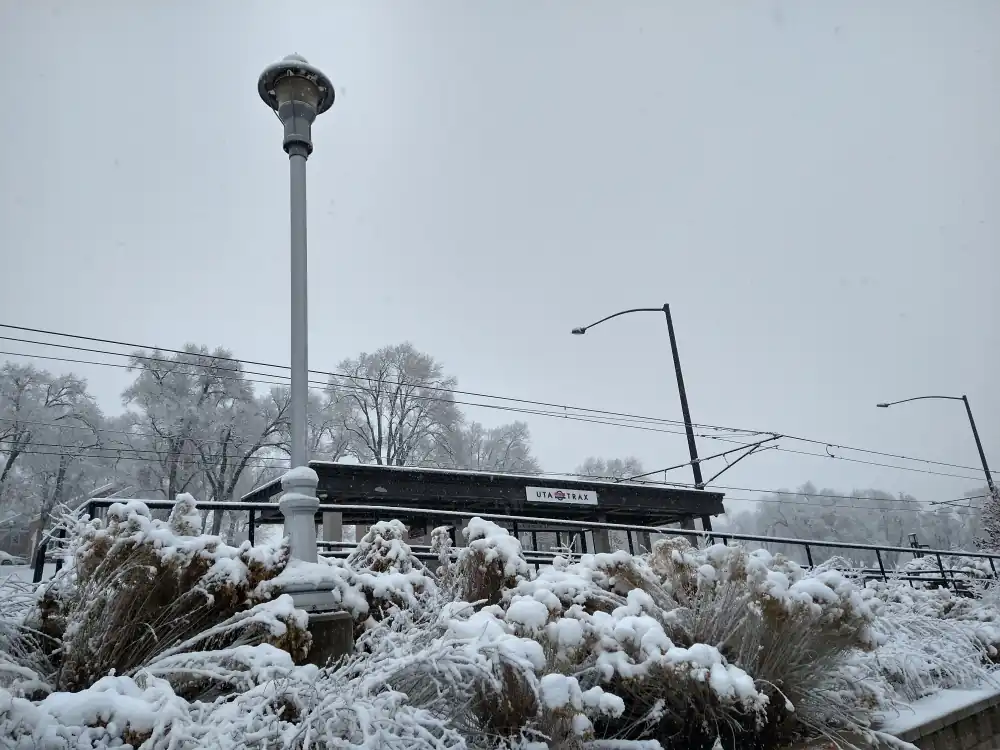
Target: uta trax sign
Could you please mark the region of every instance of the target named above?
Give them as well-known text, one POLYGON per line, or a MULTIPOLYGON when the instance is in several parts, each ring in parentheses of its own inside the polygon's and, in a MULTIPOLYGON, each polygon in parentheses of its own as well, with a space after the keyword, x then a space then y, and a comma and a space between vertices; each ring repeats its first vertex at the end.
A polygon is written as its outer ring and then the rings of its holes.
POLYGON ((587 490, 574 490, 555 488, 533 487, 525 487, 527 502, 532 503, 548 503, 574 505, 583 505, 594 506, 598 505, 598 496, 595 491, 587 490))

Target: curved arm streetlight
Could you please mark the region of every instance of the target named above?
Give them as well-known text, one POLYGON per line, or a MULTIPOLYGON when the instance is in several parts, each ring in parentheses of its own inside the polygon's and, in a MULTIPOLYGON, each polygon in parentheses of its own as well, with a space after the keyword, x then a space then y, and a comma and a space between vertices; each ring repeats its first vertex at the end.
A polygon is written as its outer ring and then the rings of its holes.
POLYGON ((966 410, 989 488, 992 495, 997 497, 997 491, 985 454, 971 408, 968 398, 964 394, 960 396, 921 396, 890 402, 883 402, 875 405, 880 408, 887 408, 895 405, 918 400, 954 400, 963 402, 966 410))
POLYGON ((891 406, 912 401, 929 399, 944 400, 965 400, 964 396, 959 397, 957 396, 921 396, 890 402, 879 403, 875 405, 880 408, 887 408, 891 406))
POLYGON ((669 306, 665 305, 661 308, 637 308, 621 311, 601 319, 587 326, 572 329, 571 333, 575 335, 582 335, 586 333, 588 329, 592 328, 608 320, 624 315, 637 312, 667 312, 669 306))
MULTIPOLYGON (((588 326, 571 329, 574 335, 586 334, 587 330, 604 322, 623 315, 640 312, 663 313, 665 316, 681 406, 683 418, 695 484, 696 489, 704 489, 704 482, 701 470, 695 439, 679 357, 669 304, 665 304, 659 308, 635 308, 618 312, 601 319, 588 326)), ((709 525, 705 530, 711 530, 709 525)))

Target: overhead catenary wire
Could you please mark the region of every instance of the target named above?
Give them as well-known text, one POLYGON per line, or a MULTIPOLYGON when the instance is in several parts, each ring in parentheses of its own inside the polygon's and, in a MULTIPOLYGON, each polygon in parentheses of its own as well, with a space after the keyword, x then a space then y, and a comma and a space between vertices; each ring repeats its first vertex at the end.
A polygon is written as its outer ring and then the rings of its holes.
MULTIPOLYGON (((561 419, 578 422, 613 426, 665 434, 685 435, 683 431, 671 430, 640 424, 625 423, 612 419, 599 419, 564 411, 548 411, 474 402, 417 394, 412 394, 408 398, 438 401, 446 401, 453 404, 515 413, 561 419)), ((978 477, 936 471, 834 455, 827 453, 816 453, 775 446, 773 450, 794 454, 834 459, 867 465, 930 475, 979 481, 978 477)), ((33 341, 0 336, 0 339, 12 340, 24 343, 76 350, 171 364, 184 367, 185 365, 174 360, 135 354, 130 354, 57 343, 33 341)), ((1 354, 93 365, 123 369, 135 369, 134 365, 93 361, 20 352, 0 352, 1 354)), ((214 375, 216 379, 286 386, 287 382, 263 381, 245 376, 249 374, 259 374, 252 371, 224 368, 213 368, 218 370, 237 373, 242 377, 214 375)), ((975 468, 924 459, 900 456, 904 460, 976 470, 975 468)), ((730 438, 699 433, 697 437, 725 442, 737 445, 752 445, 730 438)), ((327 384, 320 381, 309 380, 310 387, 319 389, 326 388, 327 384)), ((339 384, 339 388, 364 390, 362 386, 339 384)), ((203 373, 183 371, 174 371, 183 375, 197 375, 203 373)), ((747 431, 746 438, 753 434, 767 434, 759 431, 752 433, 747 431)), ((340 377, 351 379, 357 376, 341 375, 340 377)), ((188 353, 189 356, 209 356, 188 353)), ((358 377, 362 380, 373 380, 370 378, 358 377)), ((279 374, 273 377, 287 377, 279 374)), ((567 406, 563 409, 577 408, 567 406)), ((428 390, 436 390, 433 386, 428 390)), ((196 366, 195 362, 188 365, 196 366)), ((833 447, 833 443, 826 446, 833 447)))
MULTIPOLYGON (((573 413, 558 411, 548 411, 466 401, 443 397, 418 394, 412 394, 407 397, 416 400, 427 400, 485 409, 556 418, 565 420, 624 427, 645 431, 666 434, 684 435, 684 431, 672 430, 638 424, 623 423, 593 418, 573 413)), ((81 364, 85 364, 129 370, 136 368, 131 365, 85 360, 22 352, 0 351, 0 355, 17 356, 81 364)), ((288 381, 264 381, 256 378, 214 375, 215 379, 281 386, 289 386, 288 381)), ((328 384, 311 379, 308 383, 311 390, 324 390, 328 384)), ((362 386, 339 383, 338 388, 350 390, 365 390, 362 386)), ((172 360, 139 356, 139 359, 161 362, 176 363, 172 360)), ((42 344, 44 345, 75 349, 80 347, 57 344, 42 344)), ((196 375, 201 373, 185 371, 173 371, 177 374, 186 375, 196 375)), ((117 356, 134 356, 116 352, 99 352, 117 356)), ((256 374, 252 371, 233 370, 243 374, 256 374)), ((719 439, 711 435, 698 435, 706 439, 719 439)))
MULTIPOLYGON (((805 506, 817 509, 837 508, 886 512, 906 512, 931 513, 943 504, 983 498, 987 495, 976 495, 944 501, 926 501, 869 497, 857 495, 843 495, 831 493, 815 493, 777 489, 714 485, 713 489, 763 493, 780 497, 760 497, 756 498, 725 496, 724 500, 754 503, 767 503, 797 506, 805 506), (824 499, 850 499, 872 503, 910 503, 915 502, 929 507, 919 508, 833 503, 819 503, 790 499, 781 495, 786 495, 792 498, 806 497, 824 499)), ((103 460, 116 461, 122 460, 158 463, 159 459, 142 455, 121 455, 125 453, 153 452, 142 449, 89 447, 69 453, 65 451, 40 451, 33 449, 26 449, 22 452, 29 455, 61 456, 66 455, 103 460), (98 455, 94 451, 102 451, 105 455, 98 455)), ((612 477, 593 475, 583 475, 572 472, 542 471, 515 471, 491 470, 484 473, 492 474, 585 480, 613 481, 612 477)), ((254 457, 246 465, 263 469, 287 469, 287 459, 278 457, 254 457)), ((694 489, 694 485, 686 483, 667 483, 642 481, 638 483, 654 487, 678 487, 684 489, 694 489)), ((976 515, 977 508, 953 508, 948 511, 960 515, 976 515), (971 511, 967 513, 958 512, 962 510, 971 511)), ((201 454, 191 453, 173 454, 174 455, 187 455, 197 459, 201 454)))
MULTIPOLYGON (((692 423, 697 428, 750 435, 779 434, 786 439, 885 457, 975 471, 980 470, 975 467, 845 445, 839 443, 772 431, 701 423, 692 423)), ((597 414, 632 419, 678 425, 684 425, 683 421, 582 407, 469 391, 446 387, 391 381, 384 381, 388 384, 417 386, 430 390, 468 396, 515 402, 536 406, 597 414)), ((0 327, 9 329, 138 349, 153 350, 189 356, 201 356, 240 364, 287 370, 289 366, 285 365, 238 359, 234 357, 197 354, 183 350, 137 344, 116 340, 15 325, 0 323, 0 327)), ((309 371, 332 377, 373 380, 363 376, 314 369, 309 371)), ((119 352, 109 352, 117 356, 130 356, 119 352)))
MULTIPOLYGON (((407 396, 416 400, 429 400, 467 406, 519 413, 616 426, 667 434, 686 435, 681 431, 649 427, 642 424, 634 425, 624 422, 591 419, 582 415, 565 411, 545 411, 479 403, 418 394, 407 396)), ((32 341, 1 336, 0 339, 116 356, 133 358, 145 361, 158 362, 182 366, 198 366, 194 363, 183 364, 170 359, 102 350, 55 343, 32 341)), ((31 352, 0 351, 0 355, 25 357, 66 363, 83 364, 129 370, 137 369, 135 365, 114 363, 38 354, 31 352)), ((288 380, 276 381, 255 379, 245 376, 262 374, 253 371, 225 368, 213 368, 221 371, 238 373, 241 377, 213 374, 214 378, 219 380, 281 386, 289 386, 288 380)), ((307 380, 311 390, 324 390, 329 384, 315 380, 307 380)), ((198 376, 204 372, 176 369, 170 371, 177 375, 198 376)), ((362 386, 339 384, 338 388, 364 390, 362 386)), ((697 437, 715 440, 724 440, 717 436, 698 433, 697 437)), ((433 387, 422 385, 418 387, 437 390, 433 387)), ((362 380, 373 380, 365 377, 357 377, 362 380)), ((289 377, 284 375, 273 375, 273 377, 289 377)), ((343 378, 356 378, 344 374, 343 378)), ((727 440, 740 445, 738 441, 727 440)), ((638 418, 652 420, 656 418, 638 418)))

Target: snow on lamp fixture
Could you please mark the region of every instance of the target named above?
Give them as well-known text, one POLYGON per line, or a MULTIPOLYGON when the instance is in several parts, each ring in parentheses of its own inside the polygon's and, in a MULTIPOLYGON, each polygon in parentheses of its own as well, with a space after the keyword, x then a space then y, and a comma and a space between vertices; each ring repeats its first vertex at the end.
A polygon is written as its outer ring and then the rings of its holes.
POLYGON ((316 117, 330 109, 335 101, 334 87, 327 75, 298 55, 290 55, 264 69, 258 80, 258 92, 262 100, 274 111, 285 127, 285 151, 290 154, 298 152, 307 157, 312 151, 311 126, 316 117))

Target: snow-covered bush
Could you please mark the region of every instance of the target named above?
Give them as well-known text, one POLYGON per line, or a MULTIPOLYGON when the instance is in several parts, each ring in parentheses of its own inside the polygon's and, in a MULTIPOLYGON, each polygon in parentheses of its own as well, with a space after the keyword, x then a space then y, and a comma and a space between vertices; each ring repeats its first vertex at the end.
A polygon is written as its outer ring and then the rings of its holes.
POLYGON ((398 609, 405 609, 414 612, 421 612, 429 598, 435 595, 437 590, 436 581, 420 560, 415 557, 406 541, 408 530, 400 521, 394 521, 374 523, 358 543, 356 548, 347 558, 345 567, 349 572, 348 581, 362 593, 368 606, 363 619, 358 622, 368 628, 398 609))
POLYGON ((697 550, 681 539, 663 539, 643 558, 620 552, 556 559, 536 573, 524 560, 519 541, 498 525, 474 518, 466 528, 467 545, 454 550, 446 527, 431 533, 438 564, 433 573, 412 555, 403 523, 375 523, 346 560, 290 561, 282 546, 232 547, 195 532, 202 527, 193 499, 182 497, 167 521, 154 521, 141 503, 114 506, 107 523, 82 523, 74 533, 72 565, 43 589, 31 625, 0 615, 0 747, 111 747, 125 743, 152 749, 396 747, 419 750, 637 747, 658 740, 664 748, 773 747, 798 733, 837 734, 867 729, 872 711, 947 687, 967 687, 989 678, 1000 639, 1000 591, 974 582, 978 599, 895 581, 864 584, 851 562, 832 560, 812 571, 766 551, 716 545, 697 550), (305 617, 281 591, 307 584, 324 588, 356 620, 356 653, 327 667, 295 666, 308 644, 305 617))
POLYGON ((4 688, 21 697, 51 690, 48 676, 54 671, 47 655, 53 648, 43 648, 45 635, 24 624, 24 617, 34 604, 33 587, 12 577, 0 578, 0 688, 4 688))
MULTIPOLYGON (((279 574, 288 562, 286 547, 227 546, 218 537, 184 534, 197 528, 193 503, 181 501, 167 522, 152 519, 145 504, 135 501, 110 506, 106 525, 98 520, 79 523, 75 534, 72 565, 41 589, 37 613, 28 620, 60 647, 53 655, 59 667, 54 680, 59 689, 80 690, 112 672, 127 676, 165 656, 187 651, 218 651, 249 644, 268 642, 301 659, 308 649, 309 638, 304 619, 285 602, 265 602, 257 586, 279 574)), ((186 692, 196 694, 212 687, 204 679, 193 679, 175 665, 172 676, 185 680, 186 692)))
POLYGON ((490 605, 500 602, 502 591, 516 585, 518 581, 530 577, 531 569, 523 557, 520 542, 499 525, 476 517, 469 521, 467 527, 463 530, 467 543, 459 552, 454 571, 455 593, 461 600, 472 602, 483 602, 490 605))
POLYGON ((863 707, 846 702, 838 707, 812 698, 840 680, 830 675, 852 650, 873 646, 871 596, 836 570, 808 571, 781 557, 718 544, 699 551, 680 538, 657 541, 649 558, 634 558, 623 552, 585 556, 576 564, 563 560, 507 591, 506 619, 546 644, 553 668, 570 671, 586 684, 600 684, 625 700, 626 711, 619 719, 600 721, 600 731, 628 737, 676 738, 680 732, 691 747, 721 735, 781 738, 798 729, 837 722, 852 727, 860 723, 863 707))
POLYGON ((888 653, 897 647, 900 658, 928 658, 926 651, 939 654, 945 663, 935 666, 929 661, 924 677, 913 680, 914 690, 933 690, 942 687, 957 687, 980 680, 984 662, 1000 662, 1000 586, 995 582, 976 582, 971 589, 975 596, 960 595, 950 588, 928 588, 897 580, 868 582, 868 588, 883 604, 882 615, 877 623, 881 632, 879 653, 888 653), (908 640, 913 640, 913 648, 903 650, 901 644, 908 640))

